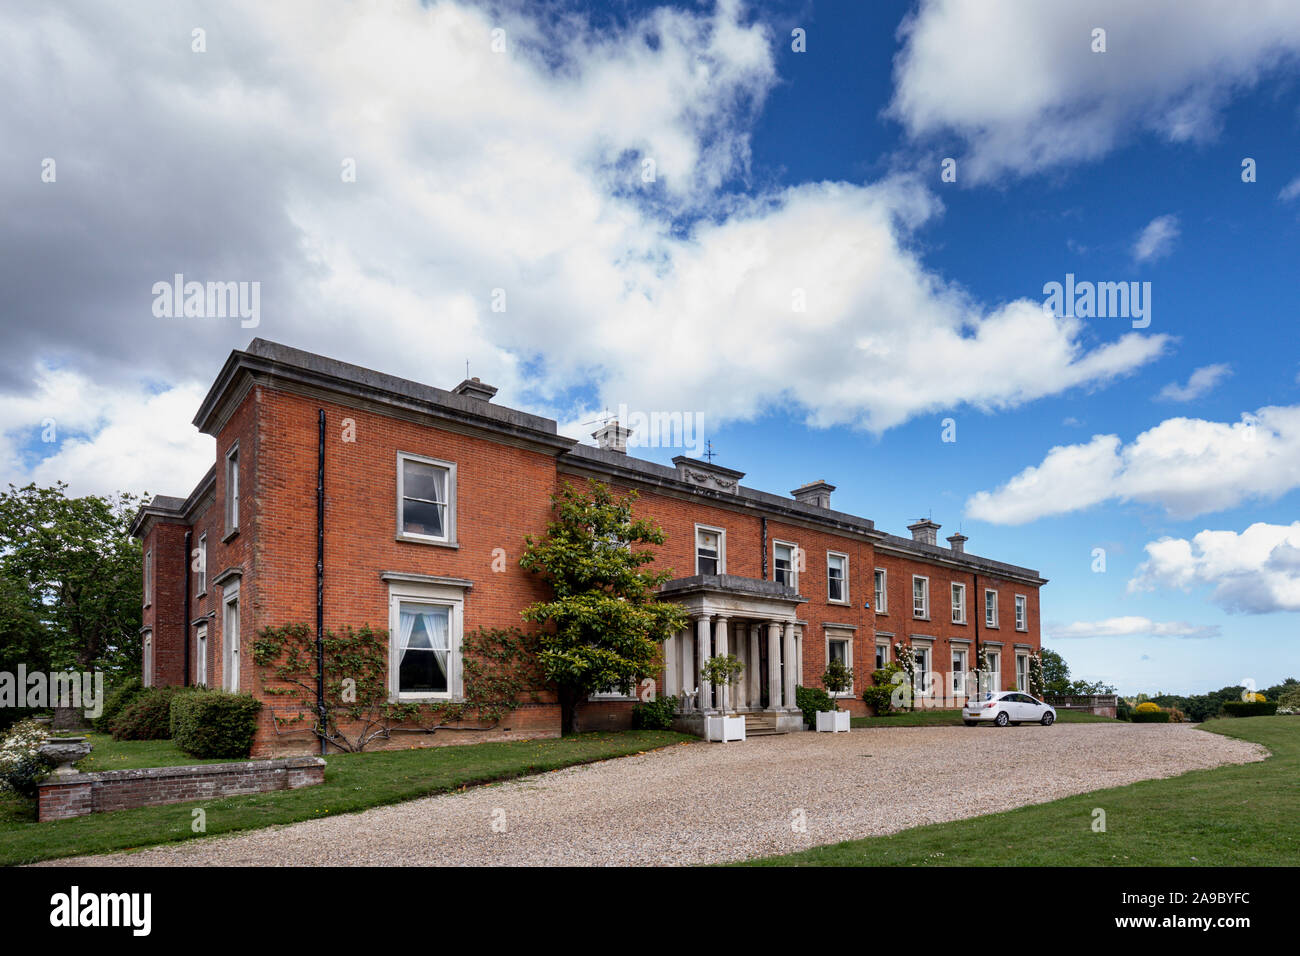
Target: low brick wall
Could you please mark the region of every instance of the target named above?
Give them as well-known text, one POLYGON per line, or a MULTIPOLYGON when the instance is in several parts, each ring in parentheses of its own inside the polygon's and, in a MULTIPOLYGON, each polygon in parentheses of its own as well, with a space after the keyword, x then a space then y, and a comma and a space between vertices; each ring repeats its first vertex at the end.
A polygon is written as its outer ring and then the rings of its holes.
POLYGON ((1095 715, 1116 718, 1118 698, 1114 695, 1094 695, 1090 696, 1045 696, 1044 700, 1058 710, 1068 710, 1089 712, 1095 715))
POLYGON ((305 787, 323 783, 325 761, 318 757, 303 756, 263 761, 136 769, 52 776, 38 784, 38 821, 62 819, 94 813, 199 800, 208 800, 235 795, 305 787))

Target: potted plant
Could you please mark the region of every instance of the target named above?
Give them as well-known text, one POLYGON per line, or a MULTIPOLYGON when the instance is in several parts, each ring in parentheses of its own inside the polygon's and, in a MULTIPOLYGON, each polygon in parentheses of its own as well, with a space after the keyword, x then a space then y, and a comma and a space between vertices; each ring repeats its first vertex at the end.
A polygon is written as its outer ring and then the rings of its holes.
MULTIPOLYGON (((702 670, 703 675, 714 687, 723 688, 737 683, 745 666, 732 654, 714 656, 705 661, 702 670)), ((745 737, 745 722, 743 717, 723 711, 716 715, 706 716, 706 738, 711 741, 727 742, 732 741, 743 741, 745 737)))
POLYGON ((817 732, 848 732, 850 728, 850 712, 840 710, 835 700, 835 695, 847 692, 852 686, 852 671, 841 661, 836 659, 831 661, 821 679, 824 687, 830 696, 832 711, 818 711, 816 726, 817 732))

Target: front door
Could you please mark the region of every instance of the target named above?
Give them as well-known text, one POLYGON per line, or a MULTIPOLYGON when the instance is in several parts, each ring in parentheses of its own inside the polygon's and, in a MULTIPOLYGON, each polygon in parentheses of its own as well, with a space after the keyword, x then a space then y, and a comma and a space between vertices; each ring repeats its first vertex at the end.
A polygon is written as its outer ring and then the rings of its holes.
POLYGON ((768 641, 761 637, 758 643, 759 653, 758 669, 759 679, 759 703, 763 710, 771 709, 772 705, 769 698, 769 683, 767 679, 769 664, 768 641))

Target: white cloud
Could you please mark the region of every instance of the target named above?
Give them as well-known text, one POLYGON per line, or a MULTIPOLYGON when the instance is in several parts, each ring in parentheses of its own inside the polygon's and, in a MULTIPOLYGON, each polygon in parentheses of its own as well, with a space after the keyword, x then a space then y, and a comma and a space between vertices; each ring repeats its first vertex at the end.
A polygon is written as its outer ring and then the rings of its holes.
POLYGON ((1283 201, 1290 201, 1300 196, 1300 176, 1297 176, 1279 191, 1278 198, 1283 201))
POLYGON ((1180 234, 1178 217, 1168 214, 1153 219, 1142 230, 1135 241, 1133 248, 1134 259, 1139 263, 1157 260, 1167 255, 1171 250, 1174 242, 1180 234))
POLYGON ((1157 397, 1164 400, 1183 402, 1194 400, 1214 388, 1218 383, 1231 374, 1231 367, 1223 362, 1198 368, 1193 371, 1186 384, 1170 383, 1163 387, 1157 397))
POLYGON ((144 387, 109 387, 96 384, 78 372, 41 366, 36 372, 36 388, 29 394, 0 404, 0 465, 7 480, 19 486, 32 481, 44 486, 67 480, 71 494, 109 494, 119 490, 187 494, 216 459, 212 439, 197 432, 190 423, 206 390, 194 382, 157 391, 144 387))
POLYGON ((1128 586, 1130 591, 1144 591, 1162 587, 1187 591, 1199 587, 1212 587, 1212 600, 1226 610, 1251 613, 1300 610, 1300 525, 1300 521, 1287 525, 1255 523, 1239 534, 1230 530, 1203 530, 1191 539, 1165 537, 1146 545, 1147 559, 1140 565, 1128 586))
POLYGON ((895 93, 890 110, 915 137, 954 132, 967 144, 966 173, 971 180, 987 180, 1004 171, 1027 173, 1100 158, 1138 130, 1148 130, 1173 143, 1211 138, 1219 129, 1221 109, 1232 95, 1250 88, 1269 70, 1300 49, 1300 7, 1289 0, 1267 0, 1251 6, 1251 16, 1239 16, 1220 0, 1096 0, 1087 4, 1057 4, 1028 0, 925 0, 900 32, 906 43, 895 65, 895 93), (1092 52, 1094 28, 1106 30, 1106 53, 1092 52))
POLYGON ((978 492, 965 503, 967 516, 1001 524, 1021 524, 1044 516, 1065 514, 1111 500, 1152 504, 1179 518, 1222 510, 1252 499, 1274 499, 1300 485, 1300 406, 1265 407, 1233 424, 1189 418, 1171 418, 1142 433, 1126 446, 1117 435, 1095 435, 1089 443, 1052 447, 1039 465, 1029 467, 995 490, 978 492))
POLYGON ((1048 639, 1141 636, 1154 637, 1207 638, 1218 636, 1221 630, 1218 625, 1206 625, 1198 626, 1182 621, 1157 621, 1141 616, 1120 616, 1097 621, 1081 621, 1063 625, 1049 625, 1046 629, 1048 639))
MULTIPOLYGON (((500 387, 500 401, 572 421, 588 406, 707 412, 708 422, 751 418, 774 406, 800 409, 813 425, 847 424, 879 431, 943 407, 1005 408, 1130 373, 1164 352, 1167 336, 1130 334, 1093 345, 1082 322, 1047 315, 1035 300, 982 304, 925 266, 915 249, 915 230, 943 213, 935 194, 908 178, 861 184, 821 182, 739 196, 722 187, 746 179, 753 121, 777 78, 770 30, 729 0, 710 10, 655 9, 626 30, 592 29, 576 14, 556 21, 522 6, 499 16, 459 3, 397 3, 383 13, 345 2, 269 3, 228 3, 208 28, 208 53, 191 53, 190 31, 208 12, 196 2, 111 9, 88 3, 73 17, 36 16, 13 4, 0 10, 0 50, 12 92, 0 100, 0 161, 24 162, 49 150, 62 157, 57 185, 4 179, 2 240, 31 255, 0 262, 0 284, 12 292, 9 378, 51 353, 127 395, 143 373, 168 381, 210 381, 226 351, 258 335, 433 384, 448 385, 471 373, 500 387), (192 279, 262 281, 262 323, 255 331, 217 320, 154 319, 148 289, 177 271, 192 279), (505 28, 508 53, 491 52, 491 30, 505 28), (343 159, 356 160, 356 183, 340 179, 343 159), (642 181, 645 159, 654 160, 654 181, 642 181), (497 289, 505 292, 505 312, 491 308, 497 289), (1034 362, 1006 362, 1009 354, 1033 354, 1034 362)), ((165 458, 139 464, 144 476, 172 473, 165 458)), ((86 458, 67 455, 62 465, 83 468, 86 458)))

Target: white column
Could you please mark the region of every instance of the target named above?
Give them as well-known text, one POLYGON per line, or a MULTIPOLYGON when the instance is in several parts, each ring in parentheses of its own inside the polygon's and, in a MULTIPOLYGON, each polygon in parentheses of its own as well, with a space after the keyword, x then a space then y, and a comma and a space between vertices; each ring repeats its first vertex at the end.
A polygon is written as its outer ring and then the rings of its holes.
POLYGON ((664 663, 663 686, 657 690, 656 696, 674 696, 677 692, 675 686, 680 675, 680 671, 676 658, 680 633, 673 633, 664 643, 664 663))
POLYGON ((781 699, 780 660, 781 626, 776 622, 768 622, 768 685, 769 709, 775 710, 780 707, 781 699))
POLYGON ((759 672, 760 660, 760 624, 754 623, 749 626, 748 631, 749 651, 746 680, 748 687, 748 706, 752 709, 759 710, 761 701, 760 684, 761 676, 759 672))
POLYGON ((696 621, 696 650, 699 667, 698 696, 698 708, 702 711, 707 711, 711 709, 711 686, 704 674, 703 666, 710 656, 710 620, 708 616, 699 616, 696 621))
MULTIPOLYGON (((728 654, 728 627, 729 619, 724 616, 718 616, 715 620, 715 640, 716 646, 715 651, 718 656, 724 656, 728 654)), ((730 712, 730 686, 724 683, 718 690, 718 710, 725 714, 730 712)))
POLYGON ((786 660, 783 700, 786 709, 793 709, 795 705, 795 687, 798 681, 796 670, 795 624, 791 623, 785 623, 784 628, 785 662, 786 660))
POLYGON ((687 627, 681 633, 681 652, 679 656, 681 669, 681 684, 680 691, 683 697, 681 710, 685 712, 690 709, 685 697, 695 691, 694 668, 695 653, 694 638, 691 628, 687 627))

